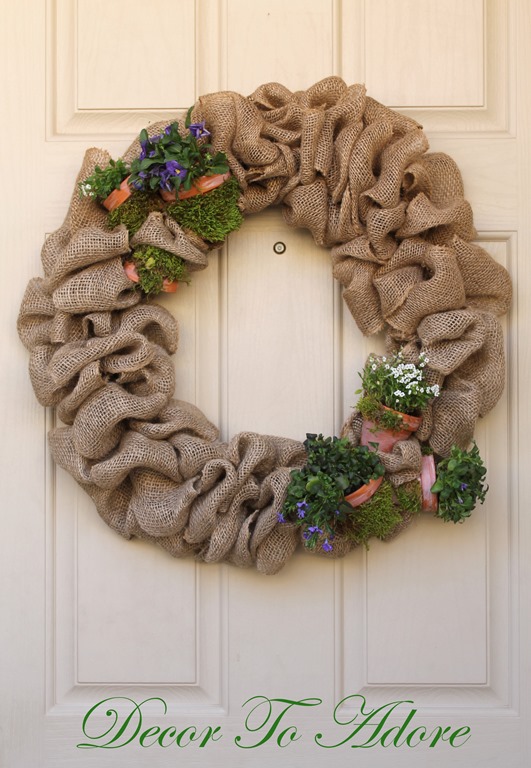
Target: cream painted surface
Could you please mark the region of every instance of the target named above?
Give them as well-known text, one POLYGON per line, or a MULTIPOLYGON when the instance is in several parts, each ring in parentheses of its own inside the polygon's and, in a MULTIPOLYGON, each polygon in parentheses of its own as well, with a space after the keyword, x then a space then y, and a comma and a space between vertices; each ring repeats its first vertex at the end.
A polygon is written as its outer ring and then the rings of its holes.
MULTIPOLYGON (((527 442, 530 276, 531 95, 529 89, 531 18, 527 0, 307 1, 303 3, 227 0, 112 0, 20 0, 3 7, 2 92, 9 145, 3 144, 2 169, 13 195, 3 198, 6 225, 2 285, 11 287, 0 306, 4 326, 2 396, 3 533, 0 537, 0 588, 4 618, 0 626, 0 765, 10 768, 173 766, 340 766, 458 768, 525 768, 531 759, 530 639, 531 527, 527 513, 530 480, 527 442), (509 385, 494 412, 478 427, 477 438, 489 468, 489 501, 458 529, 423 517, 392 544, 376 543, 334 564, 298 554, 277 577, 178 560, 144 543, 123 541, 109 530, 71 478, 51 464, 43 439, 55 416, 36 404, 27 375, 27 355, 13 331, 24 287, 31 276, 40 274, 39 250, 46 233, 61 225, 85 147, 104 146, 117 157, 143 124, 186 108, 196 95, 224 88, 249 93, 265 80, 278 80, 295 91, 333 72, 350 82, 366 80, 370 95, 423 121, 433 150, 448 152, 460 165, 482 243, 514 276, 517 297, 506 325, 509 385), (471 726, 471 739, 462 747, 370 749, 352 752, 349 745, 323 751, 312 739, 319 730, 330 741, 346 738, 346 728, 332 723, 334 703, 361 692, 372 707, 407 698, 418 709, 415 724, 471 726), (204 749, 127 746, 117 750, 81 750, 83 715, 97 702, 110 697, 163 698, 169 706, 165 716, 156 700, 147 705, 146 725, 221 725, 224 738, 204 749), (245 751, 232 740, 244 734, 245 700, 255 696, 323 699, 321 706, 292 715, 302 738, 282 750, 273 743, 245 751), (125 72, 110 77, 104 55, 115 47, 133 58, 125 72), (41 190, 21 205, 25 174, 41 181, 41 190), (143 55, 159 47, 160 58, 143 55)), ((181 343, 175 359, 178 397, 197 403, 228 438, 245 429, 303 438, 305 431, 337 432, 355 400, 358 368, 382 340, 361 338, 330 276, 327 253, 314 245, 307 233, 288 230, 275 210, 249 220, 190 286, 161 300, 179 319, 181 343), (277 241, 286 244, 285 254, 273 252, 277 241)), ((340 716, 344 722, 356 715, 348 701, 340 716)))
POLYGON ((372 0, 366 4, 366 33, 369 44, 366 49, 366 81, 372 92, 388 90, 391 72, 394 101, 404 107, 482 107, 484 103, 485 54, 484 49, 484 0, 441 0, 423 3, 418 0, 403 0, 399 3, 391 3, 387 0, 372 0))

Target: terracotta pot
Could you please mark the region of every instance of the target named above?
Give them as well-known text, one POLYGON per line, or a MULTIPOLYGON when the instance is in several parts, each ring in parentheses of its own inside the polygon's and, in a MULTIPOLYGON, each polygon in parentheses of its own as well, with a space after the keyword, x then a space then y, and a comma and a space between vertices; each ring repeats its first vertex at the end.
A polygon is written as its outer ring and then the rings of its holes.
POLYGON ((178 285, 178 280, 170 281, 168 279, 164 279, 163 282, 162 292, 173 293, 177 292, 178 285))
POLYGON ((175 191, 159 190, 161 196, 165 202, 175 202, 178 196, 180 201, 199 194, 203 194, 212 190, 222 185, 230 176, 230 172, 223 174, 218 174, 210 176, 203 176, 198 178, 193 182, 193 186, 188 190, 180 189, 177 194, 175 191))
POLYGON ((129 177, 127 177, 121 184, 119 189, 113 190, 107 198, 101 203, 109 212, 112 211, 118 207, 130 197, 132 193, 128 181, 129 177))
POLYGON ((369 500, 377 491, 383 481, 383 477, 380 477, 375 480, 371 480, 366 484, 362 486, 352 493, 345 497, 345 500, 354 508, 369 500))
POLYGON ((123 265, 125 273, 128 278, 135 283, 139 283, 139 278, 136 266, 133 261, 125 261, 123 265))
MULTIPOLYGON (((139 278, 136 266, 133 261, 125 261, 123 266, 127 277, 135 283, 139 283, 139 278)), ((171 281, 167 279, 164 279, 163 283, 162 292, 172 293, 176 292, 178 285, 178 280, 171 281)))
POLYGON ((363 418, 362 430, 360 444, 371 448, 371 443, 378 443, 378 450, 389 453, 397 442, 408 439, 411 433, 416 431, 420 426, 422 418, 399 412, 383 405, 381 407, 385 410, 401 416, 403 425, 401 429, 397 430, 392 430, 384 429, 375 422, 363 418))
POLYGON ((437 494, 432 493, 431 489, 436 480, 436 474, 435 463, 433 455, 426 455, 422 457, 422 465, 420 478, 422 497, 422 511, 436 513, 438 508, 438 498, 437 494))

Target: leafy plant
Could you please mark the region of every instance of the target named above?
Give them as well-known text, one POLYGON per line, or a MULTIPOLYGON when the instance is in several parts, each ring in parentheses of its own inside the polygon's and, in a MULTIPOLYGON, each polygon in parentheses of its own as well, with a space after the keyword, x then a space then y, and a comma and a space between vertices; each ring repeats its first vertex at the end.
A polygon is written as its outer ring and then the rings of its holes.
POLYGON ((237 205, 240 194, 240 190, 237 180, 231 177, 221 186, 204 194, 170 204, 167 209, 167 213, 178 222, 181 227, 192 230, 205 240, 215 243, 222 242, 229 233, 239 228, 243 221, 243 217, 237 205))
POLYGON ((313 549, 324 536, 322 547, 325 551, 331 551, 333 547, 332 541, 337 531, 347 527, 354 509, 345 501, 345 497, 373 479, 381 478, 385 471, 377 455, 366 447, 354 446, 345 438, 329 437, 325 438, 321 435, 308 434, 304 443, 308 456, 306 465, 301 469, 292 472, 283 509, 279 515, 279 522, 291 521, 305 527, 304 537, 306 547, 313 549))
POLYGON ((127 166, 121 158, 115 161, 111 159, 108 166, 103 169, 99 166, 95 167, 94 173, 79 183, 79 191, 81 196, 88 197, 102 201, 106 199, 114 189, 119 189, 121 184, 129 174, 129 170, 127 166))
POLYGON ((183 259, 167 251, 151 245, 141 245, 134 249, 132 258, 136 266, 139 278, 138 286, 148 295, 159 293, 162 289, 164 280, 190 282, 186 265, 183 259))
POLYGON ((438 396, 440 392, 438 384, 428 385, 425 379, 425 367, 429 361, 423 353, 420 354, 418 364, 405 363, 402 353, 398 353, 388 357, 384 356, 380 358, 374 355, 370 355, 363 371, 360 375, 362 382, 362 389, 358 390, 356 394, 363 392, 364 396, 370 398, 372 403, 378 403, 406 414, 418 415, 434 397, 438 396))
POLYGON ((432 493, 437 493, 439 497, 439 505, 437 515, 445 521, 457 523, 462 522, 469 517, 478 500, 483 504, 489 487, 483 483, 487 472, 482 460, 476 442, 469 451, 463 450, 456 446, 452 446, 450 456, 441 460, 437 466, 436 475, 437 479, 431 489, 432 493))
POLYGON ((144 128, 139 137, 141 148, 140 156, 131 163, 131 184, 136 190, 159 189, 170 191, 178 190, 181 186, 186 190, 190 189, 194 180, 202 176, 226 173, 229 169, 225 153, 213 151, 211 145, 203 141, 211 135, 205 126, 205 122, 191 124, 191 108, 189 108, 185 122, 186 133, 181 135, 178 122, 174 122, 167 126, 162 134, 150 137, 144 128))

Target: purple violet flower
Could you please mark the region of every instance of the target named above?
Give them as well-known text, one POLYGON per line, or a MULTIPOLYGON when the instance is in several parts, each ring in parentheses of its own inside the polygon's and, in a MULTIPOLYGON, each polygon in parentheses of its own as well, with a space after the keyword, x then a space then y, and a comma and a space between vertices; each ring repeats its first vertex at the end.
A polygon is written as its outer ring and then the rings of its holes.
POLYGON ((322 534, 322 530, 317 526, 309 526, 305 532, 304 530, 303 536, 304 540, 309 540, 315 533, 320 534, 322 534))
POLYGON ((468 488, 468 484, 466 483, 462 483, 460 487, 460 490, 463 491, 467 489, 468 488))
POLYGON ((164 166, 160 171, 160 186, 168 191, 172 191, 172 186, 170 182, 170 178, 177 176, 182 179, 186 178, 187 170, 180 165, 177 161, 171 160, 166 162, 164 166))
POLYGON ((296 504, 297 508, 297 514, 300 519, 304 518, 305 517, 305 513, 308 507, 308 505, 306 501, 301 501, 296 504))
POLYGON ((277 515, 277 519, 279 523, 283 523, 286 521, 282 512, 278 512, 277 515))
POLYGON ((205 127, 205 120, 200 123, 194 123, 189 126, 189 130, 196 140, 197 139, 210 136, 211 134, 205 127))
POLYGON ((324 544, 323 542, 322 548, 325 552, 329 552, 332 551, 333 547, 332 546, 328 541, 328 539, 325 539, 324 544))
POLYGON ((147 156, 147 141, 140 141, 141 146, 141 150, 139 158, 140 161, 144 160, 147 156))

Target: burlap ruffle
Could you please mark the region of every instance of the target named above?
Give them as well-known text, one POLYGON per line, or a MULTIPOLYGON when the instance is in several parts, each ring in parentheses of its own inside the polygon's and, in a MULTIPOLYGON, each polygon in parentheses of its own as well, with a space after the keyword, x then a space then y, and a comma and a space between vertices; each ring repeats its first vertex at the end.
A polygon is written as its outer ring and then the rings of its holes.
MULTIPOLYGON (((216 429, 195 406, 173 399, 174 377, 170 356, 178 346, 176 321, 162 308, 142 300, 122 271, 122 258, 134 244, 154 244, 183 257, 191 270, 207 267, 209 246, 161 213, 151 213, 131 244, 124 226, 109 231, 101 206, 78 196, 76 188, 64 225, 47 239, 42 252, 44 278, 34 278, 27 287, 18 321, 19 336, 30 351, 30 375, 39 403, 56 407, 64 425, 49 435, 54 458, 89 493, 103 519, 122 536, 152 539, 176 557, 195 556, 207 562, 229 561, 241 567, 254 565, 264 573, 276 573, 296 549, 300 528, 278 522, 291 470, 304 464, 305 455, 300 442, 245 432, 222 444, 216 429)), ((193 121, 206 120, 215 149, 227 152, 231 169, 242 189, 240 206, 247 215, 281 203, 288 225, 308 228, 317 243, 330 248, 334 275, 342 283, 344 299, 362 332, 368 335, 387 328, 389 346, 406 343, 411 360, 422 350, 428 355, 431 379, 444 386, 443 393, 426 412, 419 437, 444 456, 453 444, 466 445, 473 433, 476 420, 491 409, 502 392, 505 374, 503 341, 497 316, 507 311, 512 297, 509 275, 482 248, 470 242, 475 233, 458 168, 447 155, 427 153, 428 141, 417 123, 368 98, 362 85, 347 86, 340 78, 331 76, 304 92, 293 93, 276 83, 261 86, 248 99, 231 91, 203 96, 193 108, 193 121)), ((421 460, 418 442, 400 443, 383 459, 391 481, 398 485, 418 475, 421 460)), ((109 160, 106 151, 88 150, 78 180, 109 160)), ((360 435, 356 413, 343 429, 355 443, 360 435)), ((136 140, 123 156, 130 160, 140 150, 136 140)), ((161 124, 150 127, 151 134, 161 131, 161 124)))

